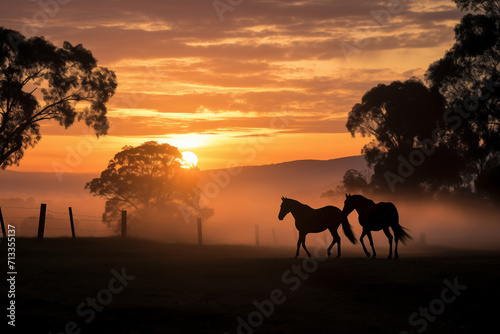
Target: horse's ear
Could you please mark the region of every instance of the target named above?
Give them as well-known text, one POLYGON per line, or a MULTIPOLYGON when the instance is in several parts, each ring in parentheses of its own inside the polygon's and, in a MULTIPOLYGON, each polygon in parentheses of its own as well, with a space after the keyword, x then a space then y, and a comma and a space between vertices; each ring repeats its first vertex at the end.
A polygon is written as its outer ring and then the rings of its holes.
POLYGON ((286 198, 283 196, 280 198, 283 200, 286 198))
POLYGON ((346 194, 346 199, 349 197, 347 193, 346 194))

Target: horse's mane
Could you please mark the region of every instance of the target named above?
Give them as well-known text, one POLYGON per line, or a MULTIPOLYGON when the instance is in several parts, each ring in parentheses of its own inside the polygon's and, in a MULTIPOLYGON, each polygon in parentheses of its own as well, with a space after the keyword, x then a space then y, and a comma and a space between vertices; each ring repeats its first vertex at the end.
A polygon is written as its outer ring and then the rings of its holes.
POLYGON ((360 200, 365 202, 369 202, 370 204, 374 204, 376 203, 372 200, 365 197, 361 195, 353 195, 350 197, 352 197, 357 200, 359 201, 360 200))
POLYGON ((302 203, 294 199, 286 198, 287 197, 282 197, 282 200, 285 201, 285 200, 290 202, 296 205, 299 205, 304 207, 311 208, 310 206, 302 203))

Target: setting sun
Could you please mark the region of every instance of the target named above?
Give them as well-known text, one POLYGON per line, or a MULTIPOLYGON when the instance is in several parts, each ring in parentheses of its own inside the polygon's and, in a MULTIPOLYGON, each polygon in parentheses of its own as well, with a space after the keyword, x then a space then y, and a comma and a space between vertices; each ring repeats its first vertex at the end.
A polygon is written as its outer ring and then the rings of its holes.
POLYGON ((198 158, 195 153, 194 153, 190 151, 185 151, 181 153, 182 155, 182 159, 181 163, 183 168, 195 168, 198 162, 198 158))

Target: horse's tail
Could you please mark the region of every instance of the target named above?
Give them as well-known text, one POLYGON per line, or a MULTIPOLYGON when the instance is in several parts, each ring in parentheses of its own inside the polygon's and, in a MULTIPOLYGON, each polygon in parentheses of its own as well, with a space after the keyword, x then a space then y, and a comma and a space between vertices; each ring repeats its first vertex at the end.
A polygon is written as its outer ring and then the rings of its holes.
POLYGON ((412 240, 412 239, 411 235, 407 232, 407 228, 404 227, 399 224, 399 216, 397 210, 395 210, 396 218, 396 222, 392 227, 396 240, 400 241, 404 244, 406 245, 407 240, 412 240))
POLYGON ((347 217, 344 216, 342 222, 342 228, 345 235, 352 244, 357 244, 357 240, 353 232, 350 224, 347 218, 347 217))

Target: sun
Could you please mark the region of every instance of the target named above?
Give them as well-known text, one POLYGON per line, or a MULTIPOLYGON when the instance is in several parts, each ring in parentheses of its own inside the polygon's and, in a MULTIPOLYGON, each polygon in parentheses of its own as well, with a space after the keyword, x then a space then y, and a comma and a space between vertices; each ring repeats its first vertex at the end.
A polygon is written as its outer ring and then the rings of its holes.
POLYGON ((190 151, 185 151, 181 153, 182 155, 182 159, 181 164, 183 168, 192 168, 196 167, 198 160, 198 158, 195 153, 194 153, 190 151))

